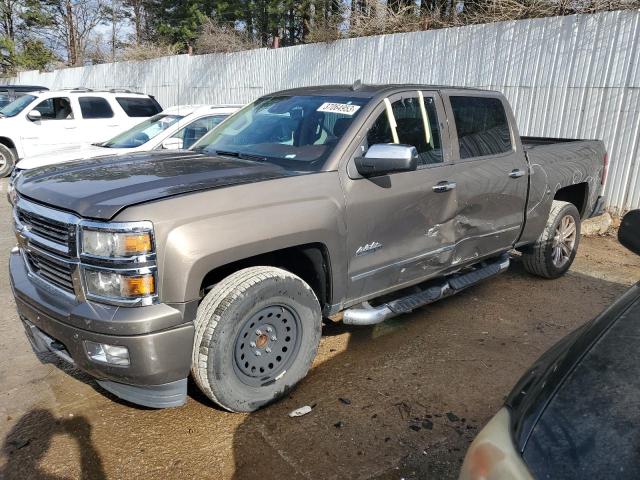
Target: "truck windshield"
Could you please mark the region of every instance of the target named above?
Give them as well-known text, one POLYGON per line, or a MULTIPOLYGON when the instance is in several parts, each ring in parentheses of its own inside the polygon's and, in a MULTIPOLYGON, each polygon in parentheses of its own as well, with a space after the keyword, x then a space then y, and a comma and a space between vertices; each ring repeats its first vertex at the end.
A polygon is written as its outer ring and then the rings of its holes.
POLYGON ((31 95, 23 95, 12 102, 8 104, 0 110, 0 116, 9 117, 13 117, 17 115, 27 107, 31 102, 38 97, 31 95))
POLYGON ((107 141, 99 145, 106 148, 133 148, 138 147, 146 143, 164 131, 184 117, 179 115, 157 114, 126 131, 107 141))
POLYGON ((319 171, 344 133, 369 100, 368 98, 327 96, 278 96, 262 98, 244 108, 201 139, 190 149, 212 154, 232 156, 250 160, 270 162, 289 170, 304 171, 319 171))

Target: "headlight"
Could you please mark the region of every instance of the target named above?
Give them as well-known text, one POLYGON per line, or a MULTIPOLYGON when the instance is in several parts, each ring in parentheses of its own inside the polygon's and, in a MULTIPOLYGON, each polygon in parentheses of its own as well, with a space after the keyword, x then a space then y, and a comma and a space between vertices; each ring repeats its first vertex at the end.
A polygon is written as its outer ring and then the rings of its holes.
POLYGON ((152 223, 148 221, 136 222, 114 222, 104 223, 89 221, 81 221, 78 241, 80 253, 83 289, 87 299, 124 306, 147 305, 154 304, 158 300, 155 255, 155 247, 152 223))
POLYGON ((153 245, 152 228, 149 222, 140 222, 133 224, 122 224, 119 228, 118 224, 109 224, 107 228, 103 227, 83 226, 81 232, 81 254, 85 256, 90 256, 108 259, 119 258, 127 258, 150 255, 153 251, 153 245))
POLYGON ((89 267, 84 267, 84 276, 86 291, 89 297, 96 297, 127 301, 148 297, 152 297, 156 294, 155 275, 150 271, 145 273, 135 272, 120 272, 112 270, 93 269, 89 267))

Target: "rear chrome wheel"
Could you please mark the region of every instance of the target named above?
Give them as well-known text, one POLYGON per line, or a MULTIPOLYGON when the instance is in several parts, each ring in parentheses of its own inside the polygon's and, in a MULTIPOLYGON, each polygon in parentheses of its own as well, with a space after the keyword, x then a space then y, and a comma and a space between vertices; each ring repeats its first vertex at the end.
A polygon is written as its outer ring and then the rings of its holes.
POLYGON ((556 232, 553 243, 552 260, 554 264, 557 268, 561 268, 570 260, 573 253, 576 241, 576 235, 577 231, 576 227, 576 223, 572 215, 566 214, 560 221, 556 229, 556 232))
POLYGON ((571 203, 553 200, 552 206, 546 226, 536 242, 523 251, 523 264, 526 270, 532 274, 546 278, 557 278, 564 274, 570 267, 576 255, 580 237, 580 215, 576 207, 571 203))

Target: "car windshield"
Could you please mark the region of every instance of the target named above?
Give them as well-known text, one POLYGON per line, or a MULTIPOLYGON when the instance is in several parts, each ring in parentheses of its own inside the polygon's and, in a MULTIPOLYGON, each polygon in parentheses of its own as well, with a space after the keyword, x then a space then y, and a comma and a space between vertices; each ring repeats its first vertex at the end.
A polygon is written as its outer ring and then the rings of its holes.
POLYGON ((0 116, 9 117, 13 117, 17 115, 27 107, 31 102, 38 97, 31 95, 23 95, 7 105, 0 109, 0 116))
POLYGON ((160 113, 142 122, 128 130, 99 145, 108 148, 133 148, 138 147, 146 143, 158 135, 183 118, 185 116, 164 114, 160 113))
POLYGON ((365 98, 334 96, 277 96, 262 98, 247 106, 214 129, 193 146, 192 150, 201 151, 212 154, 232 156, 250 160, 270 162, 289 170, 302 171, 318 171, 322 169, 327 159, 344 133, 369 99, 365 98))

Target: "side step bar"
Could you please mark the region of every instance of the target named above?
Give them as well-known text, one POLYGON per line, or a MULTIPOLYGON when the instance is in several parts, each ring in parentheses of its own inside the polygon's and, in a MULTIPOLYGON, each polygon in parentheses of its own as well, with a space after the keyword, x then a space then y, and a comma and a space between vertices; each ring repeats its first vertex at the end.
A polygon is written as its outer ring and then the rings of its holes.
POLYGON ((466 274, 449 276, 443 279, 442 283, 429 286, 420 291, 385 303, 376 307, 371 306, 368 302, 364 302, 361 306, 350 308, 344 311, 343 318, 343 324, 367 326, 379 323, 398 315, 411 312, 415 309, 455 294, 486 279, 499 274, 508 269, 510 263, 508 254, 504 254, 496 260, 466 274))

